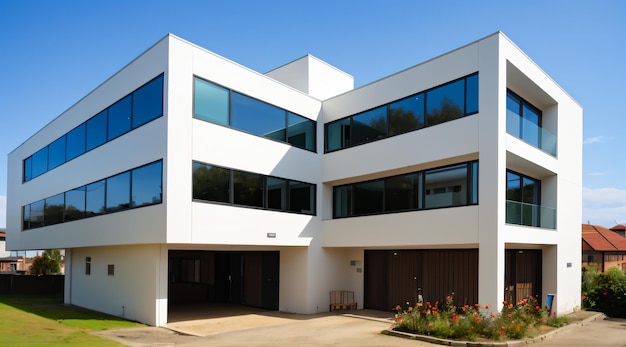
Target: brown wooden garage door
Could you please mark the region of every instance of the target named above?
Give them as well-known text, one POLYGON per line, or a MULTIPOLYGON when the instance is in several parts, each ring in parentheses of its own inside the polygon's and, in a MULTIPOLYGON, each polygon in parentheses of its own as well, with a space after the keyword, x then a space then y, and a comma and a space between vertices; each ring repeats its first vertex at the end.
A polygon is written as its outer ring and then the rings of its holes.
POLYGON ((415 305, 419 293, 423 296, 424 301, 443 301, 447 295, 454 294, 456 304, 472 304, 478 301, 478 249, 466 249, 461 250, 365 250, 365 308, 389 311, 397 305, 415 305))

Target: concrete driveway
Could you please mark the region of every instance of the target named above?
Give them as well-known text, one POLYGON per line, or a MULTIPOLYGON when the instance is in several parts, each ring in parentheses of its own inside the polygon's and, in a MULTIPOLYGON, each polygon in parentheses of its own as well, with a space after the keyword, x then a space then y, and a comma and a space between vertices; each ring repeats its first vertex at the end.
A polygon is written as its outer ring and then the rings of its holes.
MULTIPOLYGON (((379 334, 391 326, 392 322, 390 313, 367 310, 358 310, 348 314, 327 313, 314 315, 302 315, 274 312, 255 312, 233 316, 176 322, 168 324, 168 328, 135 328, 96 332, 94 334, 120 342, 129 346, 143 347, 148 346, 281 346, 405 346, 418 347, 435 345, 429 343, 379 334)), ((597 314, 596 319, 574 324, 558 331, 554 336, 538 344, 539 347, 574 346, 619 346, 626 347, 626 319, 605 319, 597 314)))

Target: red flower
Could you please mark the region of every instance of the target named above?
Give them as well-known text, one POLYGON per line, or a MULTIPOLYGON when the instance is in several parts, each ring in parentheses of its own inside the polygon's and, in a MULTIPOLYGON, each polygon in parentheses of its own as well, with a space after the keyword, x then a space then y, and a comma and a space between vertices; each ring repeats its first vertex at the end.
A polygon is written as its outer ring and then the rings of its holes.
POLYGON ((455 313, 452 314, 452 319, 455 320, 457 320, 457 314, 455 313))
POLYGON ((510 319, 512 316, 512 314, 510 313, 507 315, 510 319))
POLYGON ((481 319, 478 317, 476 318, 476 322, 480 322, 481 319))
POLYGON ((494 318, 496 316, 493 312, 492 314, 491 312, 490 317, 494 318))
POLYGON ((429 322, 428 327, 432 327, 433 325, 434 324, 430 323, 429 322))
POLYGON ((582 295, 582 300, 585 300, 586 298, 586 296, 584 295, 582 295))
POLYGON ((539 306, 535 306, 535 311, 539 311, 540 309, 540 307, 539 306))
POLYGON ((606 292, 605 290, 603 293, 604 296, 607 296, 608 294, 607 290, 606 292))
POLYGON ((503 304, 503 305, 507 306, 505 305, 508 305, 508 302, 506 301, 504 301, 503 304))
POLYGON ((446 301, 450 301, 451 299, 450 295, 449 297, 448 295, 446 298, 446 301))
POLYGON ((489 309, 489 305, 487 303, 484 308, 487 309, 489 309))
POLYGON ((521 301, 521 305, 526 305, 526 300, 525 299, 521 301))

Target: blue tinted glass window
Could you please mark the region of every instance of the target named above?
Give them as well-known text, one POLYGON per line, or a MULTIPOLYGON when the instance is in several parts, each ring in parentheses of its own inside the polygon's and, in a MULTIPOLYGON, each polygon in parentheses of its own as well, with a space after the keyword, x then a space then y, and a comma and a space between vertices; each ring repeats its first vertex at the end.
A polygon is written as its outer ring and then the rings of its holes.
POLYGON ((427 114, 427 125, 429 126, 453 120, 463 116, 464 102, 464 79, 435 88, 427 92, 426 96, 427 114))
POLYGON ((108 123, 108 130, 107 137, 109 141, 129 131, 131 126, 131 96, 127 96, 110 107, 109 106, 108 123))
POLYGON ((315 122, 304 117, 288 112, 288 124, 286 138, 287 138, 287 142, 294 146, 312 151, 316 150, 315 122))
POLYGON ((30 215, 30 228, 34 228, 41 227, 44 225, 44 210, 45 202, 44 200, 40 200, 31 204, 30 215))
POLYGON ((350 118, 346 118, 326 124, 326 151, 332 151, 344 148, 350 146, 350 118))
POLYGON ((478 204, 478 162, 474 162, 470 164, 471 166, 471 174, 470 187, 471 191, 470 196, 471 200, 470 203, 473 204, 478 204))
POLYGON ((289 181, 289 211, 293 212, 311 214, 315 214, 315 185, 310 184, 296 181, 289 181))
POLYGON ((126 172, 109 178, 106 181, 106 212, 109 213, 127 209, 130 207, 130 172, 126 172))
POLYGON ((64 135, 50 144, 49 147, 49 153, 48 170, 51 170, 56 167, 64 163, 65 163, 66 141, 66 136, 64 135))
POLYGON ((52 225, 64 222, 63 221, 64 211, 64 193, 62 193, 46 199, 45 198, 44 223, 46 225, 52 225))
POLYGON ((161 176, 162 174, 162 165, 160 161, 134 170, 132 170, 132 207, 155 204, 161 202, 162 184, 161 176))
POLYGON ((287 185, 288 181, 284 179, 272 177, 266 177, 266 207, 270 209, 282 211, 287 211, 287 200, 288 192, 287 185))
POLYGON ((23 206, 22 211, 22 222, 23 220, 22 230, 26 230, 30 229, 30 212, 31 206, 29 205, 25 205, 27 206, 23 206))
POLYGON ((66 157, 67 161, 69 161, 85 152, 86 144, 86 123, 83 123, 71 131, 67 135, 67 144, 66 157))
POLYGON ((86 124, 87 130, 86 128, 87 136, 86 151, 89 151, 101 145, 107 141, 107 110, 102 111, 102 112, 88 120, 86 124))
POLYGON ((228 203, 230 200, 230 170, 223 168, 195 162, 193 164, 193 199, 228 203))
POLYGON ((32 179, 32 156, 24 160, 24 177, 24 181, 30 181, 28 180, 32 179))
POLYGON ((389 135, 396 135, 416 130, 424 127, 424 94, 420 93, 390 104, 389 111, 389 135))
POLYGON ((478 74, 466 77, 466 105, 465 114, 467 115, 472 114, 478 112, 478 74))
POLYGON ((219 124, 225 125, 229 125, 229 118, 228 114, 229 110, 229 90, 196 77, 194 80, 194 114, 196 118, 219 124))
POLYGON ((158 117, 162 116, 163 100, 163 76, 159 76, 133 93, 132 112, 132 128, 135 128, 144 124, 158 117))
POLYGON ((507 93, 506 105, 507 109, 507 116, 506 121, 507 133, 515 136, 519 138, 521 137, 521 116, 520 118, 521 108, 520 101, 515 97, 509 93, 507 93))
POLYGON ((65 220, 66 222, 80 219, 84 218, 85 214, 86 188, 86 185, 69 191, 65 192, 65 220))
POLYGON ((372 110, 361 113, 352 117, 352 145, 355 145, 381 139, 387 136, 387 107, 383 106, 372 110))
POLYGON ((48 145, 32 155, 32 178, 38 177, 40 175, 46 172, 48 168, 48 145))
POLYGON ((232 119, 231 123, 232 127, 257 135, 275 139, 285 141, 286 111, 276 107, 260 101, 232 91, 232 119))
POLYGON ((105 181, 101 180, 90 184, 86 186, 86 199, 85 216, 88 217, 100 215, 105 212, 105 181))
POLYGON ((529 107, 528 103, 523 103, 522 114, 523 114, 522 129, 522 139, 526 142, 536 147, 539 147, 541 126, 540 128, 540 119, 541 117, 539 112, 535 109, 533 107, 529 107))
POLYGON ((263 207, 263 176, 258 174, 237 171, 233 171, 234 204, 256 207, 263 207))

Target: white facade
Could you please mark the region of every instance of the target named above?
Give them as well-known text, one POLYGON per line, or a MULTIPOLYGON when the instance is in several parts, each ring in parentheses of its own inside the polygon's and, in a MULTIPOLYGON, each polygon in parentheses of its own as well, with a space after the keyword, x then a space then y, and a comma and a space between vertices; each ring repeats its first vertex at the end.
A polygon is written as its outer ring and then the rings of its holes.
MULTIPOLYGON (((562 315, 580 305, 580 233, 582 166, 582 108, 502 33, 495 34, 355 90, 352 77, 309 55, 262 75, 169 34, 9 154, 7 236, 9 250, 66 248, 66 302, 155 325, 167 324, 168 302, 172 297, 172 251, 214 259, 222 254, 254 255, 279 252, 278 311, 313 313, 327 311, 329 290, 353 290, 360 308, 373 300, 366 283, 368 251, 419 250, 477 250, 477 302, 499 308, 506 295, 506 250, 540 252, 540 295, 556 294, 555 310, 562 315), (458 206, 334 219, 334 187, 474 161, 478 161, 477 202, 458 206), (478 112, 444 123, 336 151, 325 151, 325 124, 375 108, 478 72, 478 112), (24 206, 162 159, 162 202, 139 208, 36 228, 23 227, 24 206), (24 160, 155 77, 163 74, 163 115, 34 178, 24 181, 24 160), (194 76, 317 122, 315 152, 194 117, 194 76), (315 214, 281 212, 229 204, 201 202, 194 198, 193 162, 314 184, 316 188, 315 214), (546 228, 507 223, 507 170, 541 181, 541 205, 556 209, 556 226, 546 228), (558 152, 553 156, 507 132, 507 89, 541 111, 541 126, 558 137, 558 152), (89 257, 91 273, 85 273, 89 257), (112 264, 115 274, 106 273, 112 264)), ((194 281, 219 291, 219 285, 204 277, 217 278, 217 260, 210 260, 211 270, 200 267, 194 281)))

